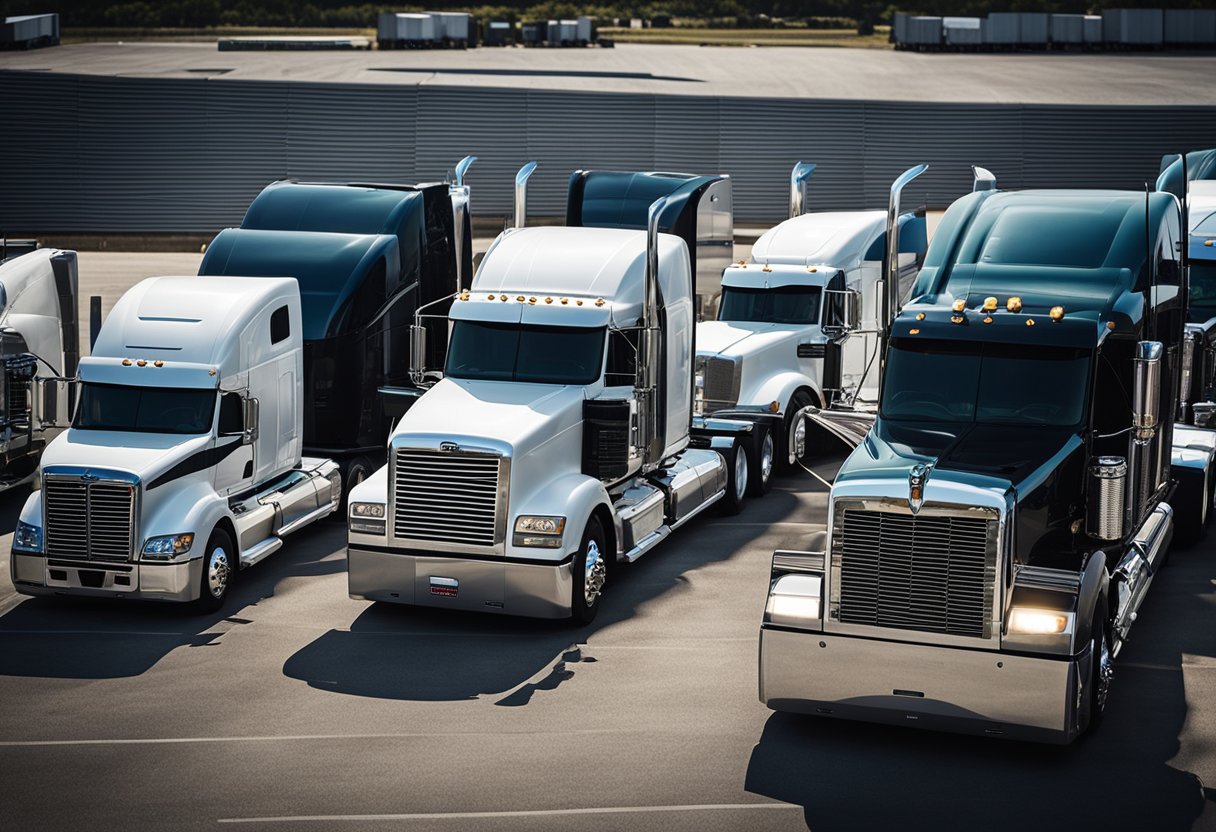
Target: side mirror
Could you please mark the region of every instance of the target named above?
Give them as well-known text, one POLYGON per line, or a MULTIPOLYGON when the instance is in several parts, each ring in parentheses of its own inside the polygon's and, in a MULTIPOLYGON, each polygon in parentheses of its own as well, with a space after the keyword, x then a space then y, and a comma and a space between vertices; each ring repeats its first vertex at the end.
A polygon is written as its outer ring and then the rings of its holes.
POLYGON ((250 444, 257 440, 259 433, 258 429, 260 408, 258 399, 252 398, 246 398, 243 402, 244 406, 243 419, 244 428, 242 438, 242 444, 250 444))
POLYGON ((35 428, 57 428, 66 427, 70 421, 75 402, 79 380, 57 377, 36 377, 30 380, 31 388, 31 417, 35 428))
POLYGON ((860 294, 854 289, 827 289, 824 293, 826 305, 823 328, 824 333, 831 336, 837 336, 847 334, 857 328, 860 317, 860 294))
POLYGON ((425 326, 420 323, 416 323, 410 326, 410 340, 411 344, 410 355, 410 373, 411 381, 417 386, 421 386, 425 382, 427 333, 425 326))

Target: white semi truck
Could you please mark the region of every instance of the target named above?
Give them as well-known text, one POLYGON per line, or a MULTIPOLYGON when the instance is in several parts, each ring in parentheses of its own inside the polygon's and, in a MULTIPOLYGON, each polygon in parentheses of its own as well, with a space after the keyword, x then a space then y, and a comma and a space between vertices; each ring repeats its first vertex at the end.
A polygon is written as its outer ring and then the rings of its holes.
MULTIPOLYGON (((68 391, 55 380, 75 376, 79 355, 77 258, 75 251, 36 249, 0 262, 0 492, 32 481, 43 449, 60 431, 58 424, 71 406, 68 391)), ((0 248, 0 258, 11 250, 5 245, 0 248)))
POLYGON ((193 602, 200 611, 215 611, 225 603, 238 569, 255 564, 281 547, 283 537, 335 511, 341 494, 340 474, 332 460, 302 458, 302 352, 300 295, 295 279, 159 277, 141 281, 118 301, 101 330, 91 356, 80 360, 78 404, 70 427, 43 452, 36 489, 23 507, 13 541, 11 576, 17 591, 29 595, 74 595, 193 602))
MULTIPOLYGON (((897 257, 895 280, 903 292, 909 289, 928 247, 924 211, 899 212, 900 192, 911 176, 893 186, 889 210, 805 213, 807 182, 816 166, 800 162, 792 170, 790 182, 790 218, 764 233, 753 246, 750 259, 736 262, 724 271, 717 319, 697 324, 697 412, 724 417, 767 420, 776 442, 776 455, 790 465, 813 453, 817 432, 808 437, 806 420, 798 416, 809 407, 872 408, 878 396, 877 357, 885 263, 897 257)), ((769 485, 765 478, 752 479, 753 492, 760 493, 769 485)))
POLYGON ((720 500, 729 512, 740 508, 764 426, 744 421, 693 419, 694 283, 688 248, 681 236, 659 233, 666 197, 649 206, 647 230, 593 227, 521 227, 524 197, 517 192, 517 227, 502 233, 486 253, 470 290, 460 294, 449 312, 452 329, 445 374, 404 416, 389 440, 389 463, 349 493, 349 595, 357 599, 590 622, 600 607, 605 584, 618 563, 636 560, 697 514, 720 500))

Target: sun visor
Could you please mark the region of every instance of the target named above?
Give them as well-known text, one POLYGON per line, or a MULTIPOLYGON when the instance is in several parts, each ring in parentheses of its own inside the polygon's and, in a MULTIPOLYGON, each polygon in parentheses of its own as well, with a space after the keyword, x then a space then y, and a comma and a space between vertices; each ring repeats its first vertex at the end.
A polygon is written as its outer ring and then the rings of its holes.
POLYGON ((86 383, 164 388, 215 389, 219 386, 220 380, 217 368, 203 364, 133 358, 90 357, 81 358, 79 369, 80 379, 86 383))

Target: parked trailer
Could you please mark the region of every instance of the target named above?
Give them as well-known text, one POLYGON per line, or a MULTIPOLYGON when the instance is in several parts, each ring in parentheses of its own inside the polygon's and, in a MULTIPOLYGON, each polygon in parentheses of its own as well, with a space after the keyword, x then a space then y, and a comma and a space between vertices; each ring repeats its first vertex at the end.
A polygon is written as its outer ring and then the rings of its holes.
POLYGON ((942 18, 934 16, 915 16, 907 19, 907 44, 913 49, 918 51, 939 49, 942 43, 943 33, 942 18))
POLYGON ((1104 41, 1108 47, 1133 47, 1148 48, 1159 47, 1163 44, 1164 28, 1164 17, 1162 9, 1108 9, 1103 11, 1103 21, 1104 41))
POLYGON ((438 44, 441 38, 437 33, 436 18, 430 14, 416 13, 397 13, 385 12, 378 17, 378 44, 381 49, 431 48, 438 44))
POLYGON ((1216 9, 1187 9, 1183 10, 1167 9, 1164 13, 1163 41, 1166 45, 1199 47, 1216 45, 1216 9))
MULTIPOLYGON (((682 237, 659 232, 668 199, 661 197, 647 209, 647 228, 522 227, 526 195, 517 191, 516 227, 502 233, 486 252, 470 291, 460 293, 450 311, 452 334, 444 376, 403 417, 391 436, 389 464, 351 492, 348 519, 348 590, 352 598, 478 612, 591 621, 620 564, 636 560, 661 544, 672 532, 714 504, 738 513, 752 476, 749 446, 765 440, 765 431, 754 422, 693 417, 694 285, 688 249, 682 237)), ((517 176, 517 187, 524 186, 531 164, 517 176)))
POLYGON ((1104 41, 1104 18, 1100 15, 1086 15, 1084 18, 1084 42, 1088 48, 1100 48, 1104 41))
POLYGON ((143 280, 124 294, 104 323, 91 355, 79 363, 79 402, 69 428, 46 447, 39 467, 38 488, 25 502, 14 536, 10 570, 15 589, 22 594, 137 599, 194 604, 201 613, 222 608, 240 569, 254 565, 283 546, 283 538, 336 511, 342 491, 338 467, 331 461, 301 455, 303 396, 300 288, 294 279, 161 277, 143 280))
POLYGON ((425 12, 434 19, 435 31, 435 43, 454 48, 468 48, 476 45, 475 21, 470 14, 461 12, 425 12))
POLYGON ((774 710, 1064 744, 1098 725, 1106 709, 1116 660, 1175 536, 1200 539, 1209 513, 1216 433, 1175 423, 1184 370, 1179 361, 1186 299, 1166 289, 1184 280, 1173 241, 1180 238, 1180 203, 1170 194, 1129 191, 986 191, 957 200, 942 219, 908 306, 892 316, 884 350, 881 413, 831 485, 827 532, 817 533, 804 550, 775 552, 761 630, 759 699, 774 710), (1073 240, 1110 241, 1078 259, 1073 240), (987 251, 978 264, 964 252, 987 251))
POLYGON ((984 21, 977 17, 943 17, 943 42, 946 47, 955 50, 976 51, 984 44, 984 21))
POLYGON ((521 42, 524 47, 539 47, 547 44, 549 21, 524 21, 521 26, 521 42))
POLYGON ((1085 44, 1085 15, 1075 14, 1051 14, 1050 19, 1050 40, 1053 45, 1062 48, 1079 48, 1085 44))
POLYGON ((58 45, 60 41, 59 15, 55 13, 28 15, 6 17, 0 28, 0 49, 30 49, 58 45))
POLYGON ((422 392, 409 375, 412 349, 426 349, 440 361, 446 344, 447 328, 433 328, 425 345, 412 342, 409 330, 418 307, 432 304, 437 312, 452 294, 468 286, 472 276, 472 242, 468 208, 469 192, 462 179, 472 157, 456 167, 456 183, 410 186, 279 182, 268 186, 251 204, 240 228, 223 230, 209 245, 199 275, 290 276, 299 280, 303 299, 303 383, 309 402, 302 427, 305 452, 339 460, 345 482, 353 486, 384 463, 385 443, 392 425, 422 392))
POLYGON ((506 21, 491 21, 484 27, 482 42, 484 46, 513 46, 515 42, 515 28, 512 22, 506 21))

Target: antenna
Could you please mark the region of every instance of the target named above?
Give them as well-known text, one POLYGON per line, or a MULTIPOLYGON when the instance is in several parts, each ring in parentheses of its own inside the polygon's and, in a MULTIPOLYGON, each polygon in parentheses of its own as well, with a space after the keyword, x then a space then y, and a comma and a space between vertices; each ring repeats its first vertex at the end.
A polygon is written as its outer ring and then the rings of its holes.
MULTIPOLYGON (((1144 181, 1145 203, 1145 221, 1144 225, 1145 239, 1146 264, 1149 271, 1150 287, 1150 295, 1148 299, 1149 309, 1155 309, 1153 293, 1156 287, 1156 275, 1151 238, 1150 205, 1150 194, 1148 182, 1144 181)), ((1152 330, 1155 338, 1157 332, 1156 316, 1152 315, 1152 330)))

